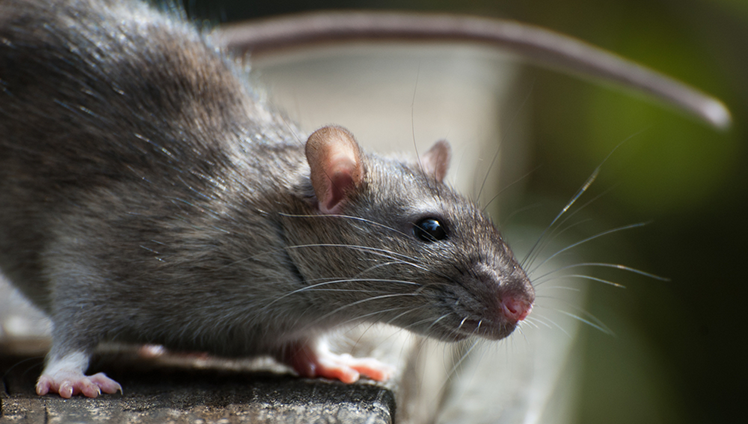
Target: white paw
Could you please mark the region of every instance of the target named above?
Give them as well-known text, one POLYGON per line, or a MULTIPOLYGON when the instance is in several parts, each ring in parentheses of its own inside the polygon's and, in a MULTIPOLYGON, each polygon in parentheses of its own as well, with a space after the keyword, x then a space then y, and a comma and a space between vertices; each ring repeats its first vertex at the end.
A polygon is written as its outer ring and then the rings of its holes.
POLYGON ((121 386, 103 373, 87 376, 82 372, 88 367, 89 356, 81 352, 75 352, 58 359, 50 360, 36 386, 37 395, 45 395, 49 393, 57 393, 64 398, 69 398, 80 393, 87 397, 95 398, 103 392, 112 394, 122 390, 121 386))

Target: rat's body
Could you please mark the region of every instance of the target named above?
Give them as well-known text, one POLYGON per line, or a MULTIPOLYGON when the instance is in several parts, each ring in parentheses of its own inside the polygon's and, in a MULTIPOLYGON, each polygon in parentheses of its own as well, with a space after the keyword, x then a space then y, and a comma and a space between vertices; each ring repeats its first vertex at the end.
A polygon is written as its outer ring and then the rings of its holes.
POLYGON ((450 342, 474 335, 495 339, 507 336, 528 313, 534 299, 532 286, 491 223, 477 207, 442 184, 449 160, 448 145, 438 142, 419 162, 405 163, 364 154, 347 131, 329 126, 312 135, 305 148, 296 129, 260 104, 232 66, 188 26, 175 22, 137 3, 114 1, 66 0, 57 2, 13 1, 0 2, 0 267, 11 282, 53 319, 53 347, 36 391, 95 396, 99 390, 113 392, 120 386, 103 375, 83 376, 91 352, 102 340, 162 344, 171 349, 203 351, 226 356, 271 355, 293 365, 300 373, 356 381, 359 372, 376 379, 385 379, 389 369, 375 361, 337 358, 316 348, 315 340, 331 327, 348 322, 385 322, 450 342))

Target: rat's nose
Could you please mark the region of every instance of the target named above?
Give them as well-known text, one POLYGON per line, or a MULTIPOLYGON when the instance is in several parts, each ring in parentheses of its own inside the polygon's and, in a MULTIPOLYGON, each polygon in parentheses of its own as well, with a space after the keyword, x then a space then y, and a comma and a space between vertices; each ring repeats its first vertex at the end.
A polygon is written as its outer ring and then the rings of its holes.
POLYGON ((507 320, 515 322, 525 319, 532 309, 532 304, 526 301, 515 298, 511 296, 504 296, 501 302, 502 313, 507 320))

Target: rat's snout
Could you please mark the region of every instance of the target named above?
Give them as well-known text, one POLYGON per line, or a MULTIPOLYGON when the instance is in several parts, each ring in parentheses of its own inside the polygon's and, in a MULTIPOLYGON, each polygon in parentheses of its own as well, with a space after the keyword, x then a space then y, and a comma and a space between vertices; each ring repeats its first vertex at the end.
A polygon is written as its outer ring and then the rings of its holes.
POLYGON ((476 335, 492 340, 500 340, 510 335, 514 330, 519 322, 527 318, 532 309, 535 295, 532 285, 522 269, 518 265, 510 264, 506 266, 500 267, 495 264, 481 263, 474 265, 471 277, 463 279, 460 285, 466 289, 464 298, 455 314, 458 318, 456 324, 461 334, 476 335))
POLYGON ((512 267, 509 272, 502 272, 498 269, 482 263, 476 268, 478 277, 483 282, 482 287, 485 291, 488 308, 494 317, 508 323, 514 324, 525 319, 532 310, 535 296, 533 287, 523 270, 518 266, 512 267))

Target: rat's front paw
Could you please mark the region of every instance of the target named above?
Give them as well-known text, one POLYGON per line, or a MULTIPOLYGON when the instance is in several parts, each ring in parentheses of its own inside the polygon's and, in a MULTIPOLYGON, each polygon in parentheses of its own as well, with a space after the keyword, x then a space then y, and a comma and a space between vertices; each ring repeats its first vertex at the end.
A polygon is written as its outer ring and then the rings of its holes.
POLYGON ((81 394, 90 398, 95 398, 103 392, 112 394, 122 390, 121 386, 115 381, 106 376, 103 372, 91 376, 87 376, 79 372, 71 371, 60 371, 53 374, 43 374, 39 379, 36 386, 36 391, 38 395, 45 395, 48 393, 57 393, 63 398, 70 398, 74 395, 81 394))
POLYGON ((340 380, 345 383, 354 383, 363 375, 377 381, 384 381, 390 378, 395 371, 392 367, 373 358, 355 358, 348 354, 340 355, 330 352, 324 344, 316 345, 305 343, 290 349, 286 361, 297 372, 304 377, 321 377, 340 380))

